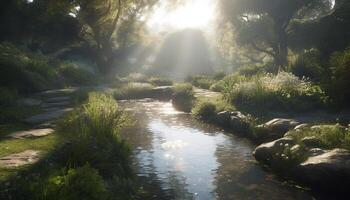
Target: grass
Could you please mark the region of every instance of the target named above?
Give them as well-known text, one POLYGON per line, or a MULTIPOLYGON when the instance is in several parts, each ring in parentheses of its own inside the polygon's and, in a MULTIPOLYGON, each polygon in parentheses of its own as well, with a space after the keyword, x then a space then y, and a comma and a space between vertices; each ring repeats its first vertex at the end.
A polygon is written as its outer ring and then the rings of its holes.
POLYGON ((193 106, 195 100, 193 87, 191 84, 187 83, 179 83, 174 85, 172 103, 176 109, 186 112, 190 112, 193 106))
POLYGON ((232 104, 240 109, 246 110, 263 112, 276 110, 283 111, 305 111, 323 107, 327 101, 327 97, 320 87, 306 80, 297 77, 287 72, 280 72, 279 74, 275 75, 270 74, 258 75, 248 79, 235 83, 225 83, 223 92, 225 99, 232 104))
POLYGON ((197 87, 204 89, 208 89, 214 84, 218 81, 213 78, 215 77, 210 76, 201 75, 197 76, 189 77, 187 80, 188 82, 197 87))
MULTIPOLYGON (((87 101, 73 111, 61 120, 58 125, 58 130, 53 134, 48 136, 37 138, 16 140, 14 139, 8 139, 0 141, 0 156, 5 156, 14 153, 18 153, 28 149, 41 151, 41 159, 36 164, 13 168, 0 168, 0 191, 8 191, 0 195, 10 196, 15 199, 76 199, 77 197, 90 200, 97 199, 111 199, 109 198, 129 199, 133 189, 131 185, 131 180, 133 175, 130 165, 130 151, 129 147, 119 136, 121 128, 128 124, 129 118, 117 104, 115 100, 109 95, 94 93, 90 93, 87 101)), ((15 124, 2 127, 2 135, 16 130, 15 124)))
POLYGON ((216 106, 214 103, 206 101, 199 101, 198 103, 197 101, 192 109, 192 114, 196 117, 201 119, 208 120, 214 119, 215 115, 216 117, 217 110, 216 106))
POLYGON ((152 97, 152 91, 154 87, 151 85, 147 83, 127 83, 129 84, 119 86, 119 88, 115 89, 114 94, 113 93, 114 98, 118 100, 129 99, 149 98, 152 97))
POLYGON ((304 145, 303 144, 302 139, 306 137, 311 137, 316 138, 314 139, 318 141, 318 147, 321 148, 326 149, 343 148, 349 150, 350 150, 350 132, 349 128, 344 128, 344 127, 337 124, 335 125, 322 125, 311 127, 306 127, 300 130, 297 130, 291 131, 287 134, 296 140, 298 144, 304 145))

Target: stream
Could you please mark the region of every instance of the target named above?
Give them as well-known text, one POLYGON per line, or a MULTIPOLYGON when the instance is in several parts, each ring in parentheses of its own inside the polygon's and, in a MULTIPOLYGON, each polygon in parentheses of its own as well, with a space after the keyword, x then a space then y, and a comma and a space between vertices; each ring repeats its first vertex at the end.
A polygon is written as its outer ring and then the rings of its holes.
POLYGON ((170 102, 164 102, 148 99, 134 100, 120 101, 119 104, 132 114, 136 120, 135 125, 124 132, 123 136, 132 147, 134 165, 141 188, 152 195, 147 198, 164 200, 173 199, 198 199, 202 200, 217 199, 270 199, 281 199, 285 200, 294 199, 314 199, 307 191, 286 183, 279 179, 271 173, 264 171, 256 162, 252 155, 255 145, 248 140, 223 131, 216 127, 203 123, 184 113, 174 110, 170 102))

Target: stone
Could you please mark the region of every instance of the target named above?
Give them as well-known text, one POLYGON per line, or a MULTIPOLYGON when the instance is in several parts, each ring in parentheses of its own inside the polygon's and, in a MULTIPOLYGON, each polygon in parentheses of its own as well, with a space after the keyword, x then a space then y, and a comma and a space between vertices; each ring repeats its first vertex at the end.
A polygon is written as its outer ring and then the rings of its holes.
POLYGON ((268 133, 268 138, 273 139, 275 139, 283 137, 288 131, 293 129, 298 125, 301 123, 297 121, 292 119, 274 118, 276 119, 271 120, 268 122, 264 124, 258 126, 258 127, 263 128, 265 128, 268 133))
POLYGON ((73 110, 72 108, 64 108, 66 109, 62 109, 51 112, 49 112, 41 114, 35 115, 25 119, 24 122, 34 124, 41 123, 57 119, 64 115, 66 113, 73 110))
POLYGON ((316 147, 320 147, 321 143, 321 141, 317 138, 314 136, 308 136, 310 137, 305 137, 301 140, 303 144, 307 147, 312 148, 316 147))
POLYGON ((331 190, 342 191, 348 191, 348 187, 350 183, 350 151, 343 149, 332 149, 334 150, 327 151, 319 155, 310 157, 305 161, 297 166, 295 170, 295 174, 297 179, 307 185, 315 188, 331 190))
POLYGON ((328 152, 324 150, 319 148, 312 148, 308 150, 308 155, 309 157, 316 156, 323 154, 326 152, 328 152))
POLYGON ((39 159, 39 153, 41 152, 34 150, 27 150, 20 153, 13 154, 0 158, 0 166, 3 167, 17 167, 29 164, 32 164, 38 161, 39 159))
POLYGON ((269 165, 273 159, 274 155, 279 154, 283 151, 286 146, 291 146, 295 145, 295 141, 292 138, 286 137, 273 141, 268 143, 265 143, 260 145, 254 150, 253 155, 256 159, 258 161, 264 164, 265 164, 269 165))
POLYGON ((54 132, 54 130, 50 128, 47 128, 43 129, 34 129, 26 131, 18 131, 10 134, 6 137, 17 139, 21 139, 33 137, 41 137, 46 136, 54 132))
POLYGON ((308 126, 308 124, 304 123, 298 125, 293 129, 296 130, 300 130, 308 126))
POLYGON ((246 116, 242 114, 242 113, 238 111, 235 111, 230 113, 231 117, 230 115, 229 127, 233 129, 232 130, 239 134, 240 133, 246 133, 250 131, 250 124, 247 122, 246 117, 246 116))
POLYGON ((216 118, 216 122, 221 125, 228 126, 230 120, 231 114, 231 112, 227 111, 224 111, 217 113, 216 118))
POLYGON ((20 99, 18 102, 19 105, 28 106, 39 106, 42 102, 41 100, 30 98, 22 98, 24 99, 20 99))

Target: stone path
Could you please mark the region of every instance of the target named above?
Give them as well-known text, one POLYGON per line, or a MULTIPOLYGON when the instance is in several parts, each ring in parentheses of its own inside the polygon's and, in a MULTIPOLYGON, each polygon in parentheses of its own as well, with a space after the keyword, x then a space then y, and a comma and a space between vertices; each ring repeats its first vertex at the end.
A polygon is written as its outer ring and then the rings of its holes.
POLYGON ((39 151, 31 150, 26 150, 20 153, 13 154, 0 158, 0 166, 5 167, 16 167, 34 163, 38 161, 39 159, 39 151))
MULTIPOLYGON (((70 89, 66 89, 45 91, 40 93, 34 98, 26 98, 19 101, 19 104, 25 106, 40 106, 43 113, 38 114, 24 119, 24 122, 28 123, 33 125, 33 129, 14 132, 6 136, 6 138, 13 139, 24 139, 36 137, 43 137, 52 134, 54 131, 55 124, 54 120, 58 119, 68 112, 72 110, 71 98, 68 95, 76 91, 79 88, 72 88, 70 89)), ((4 157, 0 158, 0 167, 16 167, 34 163, 39 160, 39 151, 29 149, 22 152, 8 155, 4 157)))
POLYGON ((211 98, 215 98, 219 96, 220 96, 221 93, 220 92, 216 92, 204 89, 196 88, 194 88, 195 96, 196 97, 202 97, 211 98))
POLYGON ((19 131, 9 134, 7 137, 15 139, 21 139, 35 137, 41 137, 46 136, 53 133, 54 131, 53 129, 49 128, 45 128, 43 129, 34 129, 26 131, 19 131))

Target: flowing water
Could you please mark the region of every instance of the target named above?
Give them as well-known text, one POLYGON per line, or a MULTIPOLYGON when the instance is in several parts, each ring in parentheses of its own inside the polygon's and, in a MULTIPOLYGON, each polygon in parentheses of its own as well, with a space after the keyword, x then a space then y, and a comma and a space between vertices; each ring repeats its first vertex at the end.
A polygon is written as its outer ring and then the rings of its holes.
POLYGON ((256 162, 252 156, 254 145, 247 140, 235 136, 210 125, 197 121, 187 114, 174 110, 170 102, 162 102, 149 99, 122 101, 119 103, 133 114, 136 120, 134 127, 127 130, 123 136, 132 146, 135 169, 142 189, 151 194, 146 197, 139 197, 139 199, 204 199, 266 199, 270 200, 275 199, 313 199, 310 195, 306 192, 283 182, 270 173, 263 170, 256 162))

